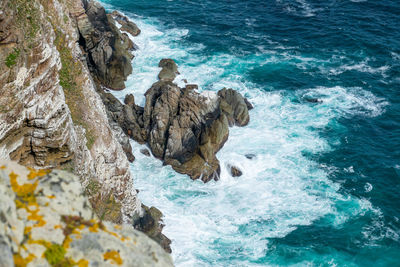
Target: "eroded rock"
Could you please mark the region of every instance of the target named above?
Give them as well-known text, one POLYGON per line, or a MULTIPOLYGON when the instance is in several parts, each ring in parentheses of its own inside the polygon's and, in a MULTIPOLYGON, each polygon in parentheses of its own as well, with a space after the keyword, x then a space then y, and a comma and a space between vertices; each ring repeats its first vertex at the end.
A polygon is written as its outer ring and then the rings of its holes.
POLYGON ((177 64, 172 59, 162 59, 159 65, 162 69, 159 75, 159 81, 153 84, 151 88, 146 92, 146 103, 143 109, 137 106, 132 95, 126 96, 122 114, 122 127, 131 137, 140 142, 147 142, 154 156, 162 160, 178 172, 189 175, 193 179, 200 179, 205 182, 219 179, 220 171, 220 164, 215 155, 222 147, 228 138, 229 134, 229 124, 243 126, 249 122, 248 107, 243 97, 237 92, 231 89, 222 89, 218 95, 211 92, 201 94, 196 91, 197 85, 188 85, 184 88, 178 87, 173 81, 178 73, 177 64))
POLYGON ((132 73, 131 59, 134 57, 130 52, 135 46, 130 39, 121 33, 115 24, 111 15, 107 15, 105 9, 96 1, 88 1, 85 6, 85 14, 80 14, 77 18, 77 22, 80 35, 80 44, 87 54, 87 59, 88 65, 98 82, 107 87, 115 90, 119 90, 125 88, 125 81, 127 76, 132 73))
POLYGON ((117 11, 113 11, 111 14, 114 19, 121 25, 120 31, 125 31, 129 33, 133 36, 136 36, 140 34, 141 32, 141 31, 137 26, 137 25, 128 19, 128 18, 117 11))

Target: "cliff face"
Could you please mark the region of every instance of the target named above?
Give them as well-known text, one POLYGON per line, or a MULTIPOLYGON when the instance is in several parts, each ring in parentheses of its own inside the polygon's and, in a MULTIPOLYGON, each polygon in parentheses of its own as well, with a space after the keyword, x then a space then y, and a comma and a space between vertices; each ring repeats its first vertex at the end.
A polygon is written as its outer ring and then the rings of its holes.
POLYGON ((119 128, 110 129, 105 108, 95 89, 95 85, 89 73, 85 58, 79 46, 79 38, 78 23, 87 17, 82 0, 2 0, 0 6, 0 157, 17 161, 23 165, 43 169, 54 168, 71 170, 80 177, 81 182, 86 189, 94 208, 103 218, 117 222, 130 221, 141 212, 141 206, 133 186, 127 158, 116 137, 119 128))
POLYGON ((171 258, 160 246, 141 232, 135 230, 130 226, 123 226, 100 221, 90 208, 88 200, 84 194, 78 178, 71 174, 63 171, 55 170, 51 172, 44 170, 39 171, 29 170, 15 163, 6 161, 0 160, 0 193, 2 197, 0 204, 0 267, 19 266, 160 266, 173 266, 171 258))

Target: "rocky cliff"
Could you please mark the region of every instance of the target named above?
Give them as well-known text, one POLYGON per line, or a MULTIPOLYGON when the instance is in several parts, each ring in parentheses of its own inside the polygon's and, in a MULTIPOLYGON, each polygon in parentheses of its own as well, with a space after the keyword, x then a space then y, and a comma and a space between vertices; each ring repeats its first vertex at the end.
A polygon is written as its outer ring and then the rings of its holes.
MULTIPOLYGON (((116 222, 131 221, 142 211, 140 202, 133 187, 128 161, 123 149, 117 139, 120 129, 109 125, 106 110, 95 88, 95 84, 90 74, 85 55, 80 47, 84 22, 89 20, 85 8, 88 2, 79 0, 2 0, 0 6, 0 158, 15 160, 25 166, 44 169, 63 169, 72 171, 79 176, 90 197, 91 202, 97 213, 105 219, 116 222)), ((101 69, 95 71, 106 81, 114 74, 119 77, 118 70, 114 69, 114 73, 105 72, 101 69)), ((103 53, 112 50, 112 37, 107 40, 101 36, 97 37, 111 44, 103 53)), ((116 84, 121 85, 122 78, 118 78, 116 84)), ((94 40, 96 34, 87 30, 91 35, 94 40)), ((100 50, 94 47, 94 54, 100 50)))
POLYGON ((171 258, 158 244, 142 233, 127 225, 119 225, 107 222, 101 222, 93 212, 77 177, 64 171, 30 170, 12 162, 0 160, 0 192, 1 196, 0 207, 0 266, 81 266, 159 266, 164 267, 173 266, 171 258))

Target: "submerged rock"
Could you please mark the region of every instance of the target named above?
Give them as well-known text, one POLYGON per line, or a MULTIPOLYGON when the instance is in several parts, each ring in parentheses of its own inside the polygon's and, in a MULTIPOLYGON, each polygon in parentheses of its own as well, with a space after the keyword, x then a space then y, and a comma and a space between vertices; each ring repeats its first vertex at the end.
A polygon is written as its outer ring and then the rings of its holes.
POLYGON ((252 159, 256 157, 256 155, 254 154, 247 154, 244 156, 248 159, 252 159))
MULTIPOLYGON (((107 222, 103 222, 92 212, 89 202, 77 177, 64 171, 29 170, 12 162, 0 160, 0 191, 2 198, 0 209, 1 218, 0 223, 0 246, 1 266, 26 266, 76 266, 120 265, 127 266, 173 266, 171 257, 154 241, 144 234, 136 230, 130 225, 119 225, 107 222)), ((144 230, 148 230, 152 235, 152 239, 161 238, 164 245, 170 244, 169 240, 164 238, 158 230, 163 227, 157 224, 161 216, 153 208, 142 218, 144 230)))
POLYGON ((305 98, 305 102, 306 101, 310 103, 323 103, 323 100, 316 98, 305 98))

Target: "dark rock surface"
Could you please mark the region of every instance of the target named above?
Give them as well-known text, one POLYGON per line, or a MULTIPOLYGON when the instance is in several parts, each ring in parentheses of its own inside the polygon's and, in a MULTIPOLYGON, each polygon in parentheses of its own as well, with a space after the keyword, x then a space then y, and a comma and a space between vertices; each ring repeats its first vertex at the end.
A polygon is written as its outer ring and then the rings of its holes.
POLYGON ((256 155, 254 154, 247 154, 244 156, 248 159, 252 159, 256 157, 256 155))
POLYGON ((229 169, 232 176, 233 177, 238 177, 242 176, 243 173, 242 172, 238 167, 230 165, 228 165, 228 169, 229 169))
POLYGON ((135 48, 133 42, 125 35, 123 35, 115 25, 111 15, 107 15, 105 9, 96 1, 85 2, 85 8, 86 14, 77 17, 77 21, 80 37, 79 43, 86 53, 87 60, 89 68, 95 79, 101 84, 109 88, 117 90, 125 88, 124 82, 127 76, 132 73, 131 59, 134 57, 129 51, 135 48))
POLYGON ((245 126, 249 121, 248 106, 246 99, 237 92, 231 89, 223 89, 216 95, 206 95, 196 92, 197 85, 188 85, 182 89, 172 82, 179 72, 176 63, 170 59, 162 59, 158 65, 162 68, 159 75, 159 81, 153 84, 151 88, 145 94, 146 102, 143 108, 135 104, 134 95, 126 95, 123 105, 111 95, 106 95, 105 103, 109 108, 113 118, 131 138, 141 143, 147 143, 154 156, 164 161, 164 163, 170 165, 179 173, 187 174, 193 179, 200 179, 205 182, 219 179, 220 171, 220 164, 215 155, 222 147, 228 138, 229 134, 229 125, 245 126))
POLYGON ((172 241, 162 234, 162 230, 164 226, 162 219, 163 214, 157 208, 153 207, 150 208, 144 205, 141 205, 144 211, 144 215, 136 220, 133 225, 135 229, 145 233, 148 236, 159 244, 166 252, 171 253, 172 251, 170 245, 172 241))

